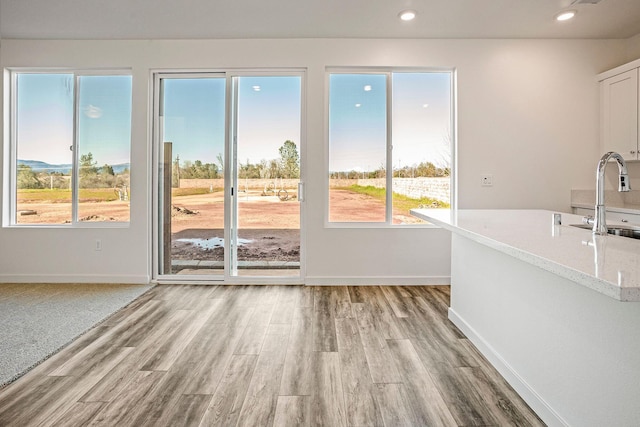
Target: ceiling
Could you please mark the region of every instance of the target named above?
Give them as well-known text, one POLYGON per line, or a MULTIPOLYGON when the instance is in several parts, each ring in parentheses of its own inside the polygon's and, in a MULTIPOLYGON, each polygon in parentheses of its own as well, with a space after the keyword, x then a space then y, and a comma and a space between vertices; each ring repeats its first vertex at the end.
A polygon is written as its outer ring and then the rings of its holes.
POLYGON ((640 33, 640 0, 600 0, 598 4, 583 4, 597 0, 230 0, 0 0, 0 38, 52 39, 201 39, 224 38, 518 38, 628 38, 640 33), (572 21, 561 23, 553 21, 555 13, 568 8, 576 9, 579 14, 572 21), (397 15, 402 9, 413 9, 419 14, 413 22, 401 22, 397 15))

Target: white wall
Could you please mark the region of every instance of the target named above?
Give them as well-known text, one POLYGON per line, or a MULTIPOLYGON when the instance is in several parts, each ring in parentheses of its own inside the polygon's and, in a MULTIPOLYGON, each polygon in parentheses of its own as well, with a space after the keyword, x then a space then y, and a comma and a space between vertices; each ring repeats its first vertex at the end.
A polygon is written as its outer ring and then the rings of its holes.
POLYGON ((426 40, 302 39, 292 40, 107 41, 54 41, 2 40, 1 67, 131 67, 133 71, 132 183, 131 226, 127 229, 0 229, 0 280, 146 281, 151 274, 151 185, 149 121, 150 70, 166 68, 303 67, 307 69, 307 111, 306 170, 307 174, 306 239, 307 283, 413 283, 440 282, 449 275, 450 233, 436 229, 324 229, 325 195, 325 167, 323 161, 325 150, 325 66, 435 66, 456 68, 458 88, 458 172, 459 208, 544 208, 569 211, 571 188, 590 188, 593 178, 593 167, 598 158, 598 90, 596 74, 626 61, 627 45, 625 40, 426 40), (493 173, 494 187, 480 187, 480 174, 493 173), (93 240, 102 239, 103 251, 93 252, 93 240))
POLYGON ((627 62, 634 61, 632 60, 640 59, 640 34, 635 35, 637 36, 632 37, 627 40, 627 62))

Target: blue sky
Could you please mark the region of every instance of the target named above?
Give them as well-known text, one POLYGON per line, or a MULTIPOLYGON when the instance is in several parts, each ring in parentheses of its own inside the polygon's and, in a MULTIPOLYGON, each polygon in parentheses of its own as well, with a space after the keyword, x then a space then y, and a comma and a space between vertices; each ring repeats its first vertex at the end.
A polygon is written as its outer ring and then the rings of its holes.
MULTIPOLYGON (((248 159, 252 163, 279 158, 278 150, 287 139, 300 145, 301 102, 301 80, 300 76, 238 77, 238 160, 244 164, 248 159)), ((18 82, 18 158, 22 160, 37 160, 52 164, 70 164, 73 158, 69 148, 73 143, 73 74, 19 74, 18 82)), ((174 144, 173 149, 174 156, 179 155, 181 160, 216 162, 217 155, 224 152, 225 124, 225 78, 198 78, 194 79, 164 79, 163 140, 174 144)), ((78 125, 80 154, 91 152, 98 165, 129 162, 131 125, 131 76, 81 76, 79 84, 79 104, 78 125)))
MULTIPOLYGON (((72 164, 72 153, 69 148, 73 143, 73 107, 74 99, 73 74, 19 74, 17 85, 17 157, 22 160, 37 160, 52 164, 72 164)), ((78 129, 80 154, 91 152, 98 165, 128 163, 130 158, 131 110, 131 76, 80 76, 79 93, 78 129)))
MULTIPOLYGON (((330 78, 330 107, 329 116, 330 171, 374 170, 386 161, 386 108, 387 98, 385 74, 332 74, 330 78)), ((445 163, 450 149, 444 142, 450 134, 451 96, 451 73, 392 73, 393 163, 395 168, 427 161, 439 164, 445 163)), ((238 77, 238 161, 252 163, 279 158, 278 148, 288 139, 300 146, 301 78, 297 76, 238 77)), ((69 148, 73 137, 73 74, 20 74, 18 80, 18 158, 22 160, 38 160, 53 164, 70 164, 72 156, 69 148)), ((215 163, 217 155, 224 152, 225 124, 225 78, 164 79, 163 139, 174 143, 173 153, 182 159, 215 163)), ((92 152, 98 165, 128 163, 130 154, 131 76, 81 76, 79 85, 80 91, 78 122, 80 153, 92 152)))
POLYGON ((173 157, 180 156, 181 161, 188 160, 192 161, 200 160, 204 163, 216 163, 216 156, 220 153, 224 153, 225 123, 225 78, 200 78, 196 79, 163 79, 163 141, 173 143, 173 157))
MULTIPOLYGON (((332 74, 330 78, 329 137, 330 171, 373 171, 386 163, 386 105, 387 101, 386 78, 385 74, 332 74)), ((450 134, 451 108, 451 73, 392 73, 392 119, 393 167, 412 165, 425 161, 430 161, 435 164, 446 162, 450 148, 443 142, 450 134)))
POLYGON ((393 163, 394 167, 409 165, 410 166, 426 161, 430 161, 438 166, 444 166, 442 162, 450 162, 450 143, 452 113, 451 108, 451 73, 394 73, 392 78, 393 96, 393 114, 392 118, 393 128, 393 163))
POLYGON ((238 91, 238 161, 245 164, 248 158, 251 163, 256 163, 263 159, 268 160, 280 158, 279 149, 285 141, 290 140, 297 144, 300 154, 301 114, 301 78, 297 76, 284 76, 280 77, 240 77, 238 91))
POLYGON ((80 95, 79 105, 80 109, 79 120, 79 136, 80 154, 92 153, 94 160, 98 162, 98 166, 110 164, 130 163, 131 113, 131 76, 81 76, 79 85, 80 95))
MULTIPOLYGON (((296 76, 286 76, 252 77, 246 76, 238 78, 238 161, 244 164, 248 160, 252 163, 279 158, 279 149, 286 140, 292 140, 300 147, 301 79, 296 76)), ((204 163, 217 163, 216 158, 219 153, 224 153, 225 123, 225 78, 215 78, 187 79, 164 79, 164 141, 173 143, 173 157, 180 156, 181 162, 187 160, 193 161, 200 160, 204 163)))
POLYGON ((72 164, 72 153, 69 149, 73 142, 73 74, 19 74, 17 81, 17 158, 23 160, 38 160, 53 164, 72 164))
POLYGON ((386 75, 362 74, 333 74, 330 78, 329 135, 330 171, 373 170, 385 163, 387 131, 386 122, 386 75))

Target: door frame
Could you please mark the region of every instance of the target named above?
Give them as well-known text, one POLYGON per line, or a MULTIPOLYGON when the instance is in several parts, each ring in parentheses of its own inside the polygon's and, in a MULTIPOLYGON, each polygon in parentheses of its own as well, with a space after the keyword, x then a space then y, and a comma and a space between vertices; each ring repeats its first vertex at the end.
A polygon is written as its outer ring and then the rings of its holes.
POLYGON ((237 92, 233 86, 234 78, 250 76, 258 77, 281 76, 296 76, 300 78, 300 139, 299 143, 300 157, 300 179, 302 194, 306 191, 306 68, 276 68, 262 69, 249 68, 245 69, 210 69, 204 70, 182 69, 155 69, 150 71, 151 81, 151 153, 149 166, 152 172, 151 187, 151 200, 152 214, 150 247, 152 275, 152 282, 162 284, 303 284, 306 273, 306 220, 305 197, 298 199, 300 210, 300 261, 299 276, 231 276, 232 263, 230 240, 232 223, 234 219, 232 213, 235 209, 232 205, 237 199, 237 188, 234 188, 234 197, 230 193, 230 189, 235 186, 235 170, 237 165, 230 166, 235 155, 230 151, 237 147, 233 140, 237 130, 231 127, 237 125, 237 92), (220 275, 180 275, 160 274, 161 247, 161 223, 160 200, 163 196, 159 194, 160 184, 161 141, 160 104, 161 100, 160 83, 163 78, 205 78, 217 76, 226 78, 225 105, 225 150, 224 157, 226 166, 224 172, 224 235, 225 243, 224 272, 220 275))

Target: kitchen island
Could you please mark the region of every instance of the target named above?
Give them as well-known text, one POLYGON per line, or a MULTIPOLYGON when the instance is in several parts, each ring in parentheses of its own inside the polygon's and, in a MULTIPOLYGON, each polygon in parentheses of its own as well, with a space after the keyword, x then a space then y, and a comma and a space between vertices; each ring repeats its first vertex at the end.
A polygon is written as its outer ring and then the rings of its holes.
POLYGON ((449 317, 502 374, 548 425, 640 426, 640 240, 614 236, 594 236, 591 231, 571 226, 581 222, 580 216, 562 213, 562 225, 553 224, 551 211, 533 210, 439 210, 417 209, 411 213, 452 232, 451 281, 451 302, 449 317))

